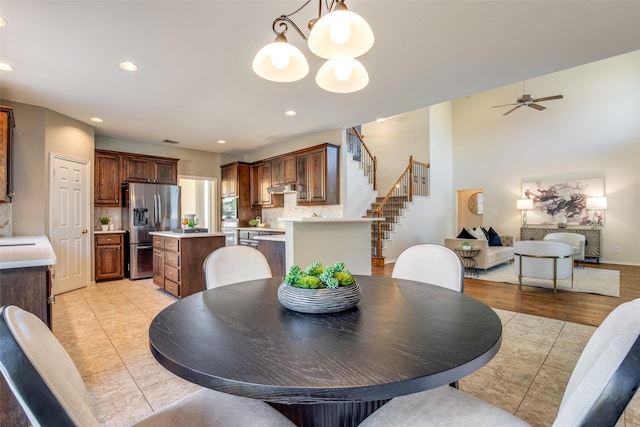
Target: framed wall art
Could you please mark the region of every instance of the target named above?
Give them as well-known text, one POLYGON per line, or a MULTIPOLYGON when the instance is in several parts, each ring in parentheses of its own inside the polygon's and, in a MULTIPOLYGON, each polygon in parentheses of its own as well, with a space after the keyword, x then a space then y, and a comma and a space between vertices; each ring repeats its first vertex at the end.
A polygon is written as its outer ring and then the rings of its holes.
MULTIPOLYGON (((554 225, 566 218, 567 225, 582 226, 593 226, 594 217, 592 212, 587 212, 586 203, 588 197, 604 196, 604 178, 587 178, 583 179, 538 181, 522 182, 522 198, 533 199, 533 209, 528 211, 528 224, 554 225)), ((604 221, 603 217, 598 218, 599 225, 603 225, 604 221)))

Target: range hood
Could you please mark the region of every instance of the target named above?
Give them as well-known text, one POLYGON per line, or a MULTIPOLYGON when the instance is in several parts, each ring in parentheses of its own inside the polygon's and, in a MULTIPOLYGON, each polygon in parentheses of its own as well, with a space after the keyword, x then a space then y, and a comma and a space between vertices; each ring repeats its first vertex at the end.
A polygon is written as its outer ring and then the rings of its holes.
POLYGON ((270 193, 277 194, 281 194, 295 192, 295 185, 291 184, 287 185, 277 186, 267 188, 267 192, 270 193))

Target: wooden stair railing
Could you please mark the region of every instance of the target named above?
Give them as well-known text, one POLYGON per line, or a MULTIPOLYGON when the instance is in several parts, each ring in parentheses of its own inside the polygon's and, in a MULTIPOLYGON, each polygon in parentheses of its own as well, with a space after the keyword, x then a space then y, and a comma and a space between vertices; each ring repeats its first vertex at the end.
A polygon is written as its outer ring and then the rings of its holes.
POLYGON ((414 161, 412 156, 410 156, 409 163, 386 196, 376 203, 376 207, 371 211, 371 216, 375 218, 384 218, 384 221, 376 221, 372 223, 372 266, 384 266, 384 257, 382 253, 382 240, 386 238, 400 214, 401 210, 405 208, 407 203, 413 201, 413 196, 416 195, 428 196, 430 192, 430 164, 421 162, 414 161))
POLYGON ((360 167, 368 178, 368 183, 373 185, 373 190, 377 192, 377 160, 375 156, 373 156, 371 152, 364 142, 364 138, 355 126, 347 130, 347 138, 348 152, 353 153, 353 159, 360 162, 360 167))

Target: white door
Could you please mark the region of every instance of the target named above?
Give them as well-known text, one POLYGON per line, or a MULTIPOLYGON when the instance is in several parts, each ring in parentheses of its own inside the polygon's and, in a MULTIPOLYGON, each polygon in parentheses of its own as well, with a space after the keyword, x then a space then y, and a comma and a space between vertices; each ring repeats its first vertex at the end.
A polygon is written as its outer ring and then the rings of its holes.
POLYGON ((89 215, 89 165, 87 160, 74 159, 57 154, 52 154, 50 165, 50 180, 51 184, 50 199, 50 240, 57 257, 57 262, 54 268, 53 291, 55 295, 87 286, 89 280, 90 263, 91 255, 89 249, 88 219, 89 215))

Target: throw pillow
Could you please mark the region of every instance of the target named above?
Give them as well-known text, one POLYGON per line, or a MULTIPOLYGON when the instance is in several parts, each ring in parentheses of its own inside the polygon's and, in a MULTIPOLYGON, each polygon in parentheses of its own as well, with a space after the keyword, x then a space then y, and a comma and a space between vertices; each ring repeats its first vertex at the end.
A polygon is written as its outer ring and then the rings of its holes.
POLYGON ((487 240, 487 238, 483 232, 480 228, 475 228, 470 232, 479 240, 487 240))
POLYGON ((457 238, 468 239, 476 239, 476 237, 471 234, 466 228, 463 228, 457 237, 457 238))
POLYGON ((503 246, 503 245, 499 236, 497 232, 491 227, 488 231, 489 236, 488 243, 489 246, 503 246))
POLYGON ((485 235, 486 239, 489 240, 489 232, 483 227, 481 227, 481 229, 485 235))

